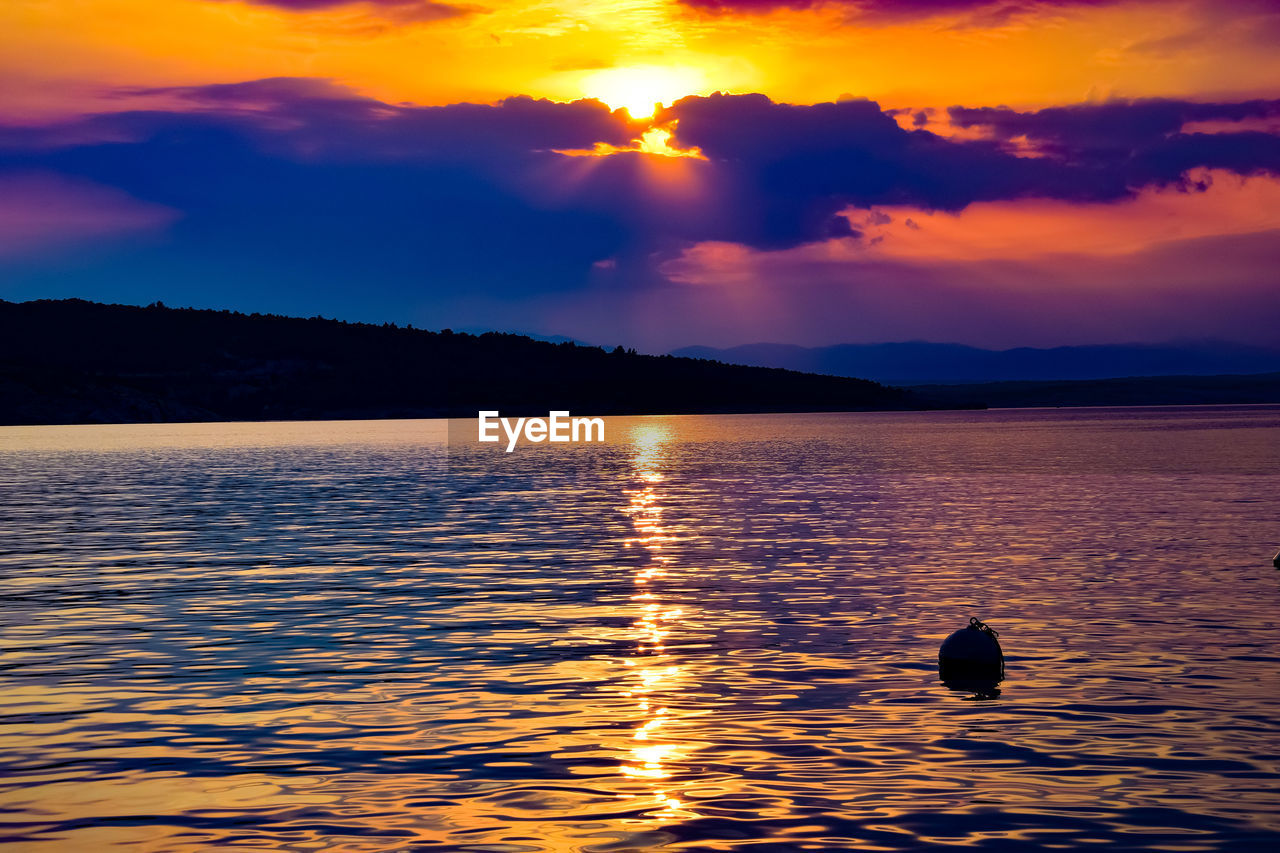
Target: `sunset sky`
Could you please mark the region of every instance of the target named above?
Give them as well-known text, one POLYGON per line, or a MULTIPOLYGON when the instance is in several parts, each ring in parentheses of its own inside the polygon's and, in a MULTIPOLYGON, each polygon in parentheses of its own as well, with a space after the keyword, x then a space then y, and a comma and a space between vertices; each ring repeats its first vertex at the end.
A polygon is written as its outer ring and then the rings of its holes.
POLYGON ((1280 0, 1221 2, 774 0, 485 0, 451 3, 398 0, 10 0, 0 5, 0 299, 59 297, 219 308, 559 335, 658 352, 675 347, 774 341, 809 345, 923 339, 997 347, 1212 338, 1280 346, 1280 0))

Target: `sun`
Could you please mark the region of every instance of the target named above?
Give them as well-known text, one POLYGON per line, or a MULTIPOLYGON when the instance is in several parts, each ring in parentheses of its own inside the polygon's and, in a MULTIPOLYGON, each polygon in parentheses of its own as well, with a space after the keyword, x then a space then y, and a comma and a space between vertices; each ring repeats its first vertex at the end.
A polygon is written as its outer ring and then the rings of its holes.
POLYGON ((613 67, 593 73, 583 79, 582 86, 584 94, 602 101, 612 109, 625 108, 632 118, 648 118, 654 115, 658 105, 667 105, 678 99, 694 93, 701 87, 700 75, 689 69, 638 65, 613 67))

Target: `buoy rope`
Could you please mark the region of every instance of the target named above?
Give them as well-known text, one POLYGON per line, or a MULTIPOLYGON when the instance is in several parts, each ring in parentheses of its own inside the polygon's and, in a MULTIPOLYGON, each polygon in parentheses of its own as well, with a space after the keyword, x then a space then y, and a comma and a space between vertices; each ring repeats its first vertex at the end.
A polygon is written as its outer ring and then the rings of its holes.
POLYGON ((970 617, 969 623, 969 627, 981 630, 994 638, 998 638, 998 632, 975 617, 970 617))

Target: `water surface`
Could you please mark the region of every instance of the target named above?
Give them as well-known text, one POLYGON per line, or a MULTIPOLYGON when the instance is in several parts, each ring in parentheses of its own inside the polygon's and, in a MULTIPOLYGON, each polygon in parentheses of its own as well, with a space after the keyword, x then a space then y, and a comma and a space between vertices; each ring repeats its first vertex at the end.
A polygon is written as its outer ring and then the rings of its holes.
POLYGON ((1249 408, 610 418, 606 445, 521 447, 511 454, 465 442, 472 424, 419 421, 0 428, 0 640, 0 838, 17 850, 646 851, 1033 849, 1260 850, 1280 845, 1280 574, 1269 563, 1280 537, 1280 409, 1249 408), (1000 630, 1009 670, 998 696, 949 689, 936 678, 937 645, 974 614, 1000 630))

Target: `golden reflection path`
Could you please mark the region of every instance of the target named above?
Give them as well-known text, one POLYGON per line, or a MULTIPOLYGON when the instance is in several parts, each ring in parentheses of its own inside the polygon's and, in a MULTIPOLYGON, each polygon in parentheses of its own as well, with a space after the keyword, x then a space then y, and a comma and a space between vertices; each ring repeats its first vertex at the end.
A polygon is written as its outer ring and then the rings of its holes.
POLYGON ((661 470, 670 433, 663 425, 647 424, 635 426, 630 436, 635 449, 631 462, 636 486, 625 491, 629 501, 623 512, 629 516, 635 532, 626 545, 646 549, 650 560, 634 575, 634 593, 630 599, 636 603, 635 653, 622 661, 627 670, 620 692, 634 699, 640 721, 632 733, 629 751, 622 759, 619 772, 628 779, 646 783, 644 794, 623 794, 624 798, 645 797, 652 801, 652 809, 645 812, 645 824, 652 829, 674 821, 699 817, 679 798, 679 784, 672 767, 687 758, 692 747, 673 738, 669 732, 688 714, 671 702, 685 686, 690 677, 676 657, 667 653, 665 641, 686 614, 682 606, 664 600, 660 582, 674 570, 675 558, 665 551, 678 539, 662 523, 661 487, 665 478, 661 470))

